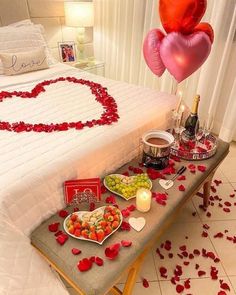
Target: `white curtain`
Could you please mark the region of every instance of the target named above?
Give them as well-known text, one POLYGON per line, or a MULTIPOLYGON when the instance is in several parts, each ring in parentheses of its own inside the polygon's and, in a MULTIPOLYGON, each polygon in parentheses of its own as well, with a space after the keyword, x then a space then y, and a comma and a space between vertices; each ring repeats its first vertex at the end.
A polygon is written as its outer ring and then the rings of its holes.
MULTIPOLYGON (((162 28, 158 11, 158 0, 94 0, 95 10, 94 47, 96 58, 105 62, 106 66, 106 77, 127 82, 154 88, 161 91, 171 92, 174 81, 170 74, 166 71, 161 78, 156 77, 148 68, 145 63, 142 52, 142 44, 145 36, 151 28, 162 28)), ((210 56, 203 66, 190 77, 178 85, 178 89, 183 91, 185 102, 190 106, 193 98, 196 93, 201 95, 200 115, 202 120, 210 115, 214 117, 214 131, 220 134, 220 137, 226 141, 230 141, 236 138, 236 82, 235 78, 236 74, 236 38, 235 34, 236 26, 236 0, 208 0, 208 4, 207 11, 203 20, 208 22, 213 26, 215 33, 215 39, 210 56)))

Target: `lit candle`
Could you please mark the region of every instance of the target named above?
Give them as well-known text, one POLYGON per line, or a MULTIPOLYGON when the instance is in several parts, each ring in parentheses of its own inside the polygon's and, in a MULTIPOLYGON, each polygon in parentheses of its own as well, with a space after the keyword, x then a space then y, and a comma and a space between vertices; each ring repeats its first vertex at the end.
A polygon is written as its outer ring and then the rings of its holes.
POLYGON ((138 211, 142 212, 146 212, 150 210, 151 204, 152 195, 151 191, 147 189, 142 188, 138 190, 136 194, 136 207, 138 211))
POLYGON ((181 91, 178 92, 179 99, 176 109, 177 114, 179 111, 180 106, 182 101, 183 92, 181 91))
POLYGON ((182 121, 183 115, 185 108, 186 107, 182 104, 181 103, 180 110, 180 125, 181 127, 181 123, 182 121))

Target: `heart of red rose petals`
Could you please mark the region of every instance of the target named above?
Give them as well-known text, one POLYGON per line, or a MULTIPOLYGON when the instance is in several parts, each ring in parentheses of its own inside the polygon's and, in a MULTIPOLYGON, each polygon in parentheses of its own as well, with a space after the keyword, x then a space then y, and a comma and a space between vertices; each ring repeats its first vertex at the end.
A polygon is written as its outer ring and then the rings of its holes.
POLYGON ((57 232, 60 224, 58 221, 57 223, 55 223, 48 225, 48 230, 51 232, 57 232))
POLYGON ((92 265, 92 262, 89 260, 91 259, 85 258, 81 260, 80 260, 78 264, 77 265, 78 269, 82 272, 89 271, 87 270, 91 269, 92 265))

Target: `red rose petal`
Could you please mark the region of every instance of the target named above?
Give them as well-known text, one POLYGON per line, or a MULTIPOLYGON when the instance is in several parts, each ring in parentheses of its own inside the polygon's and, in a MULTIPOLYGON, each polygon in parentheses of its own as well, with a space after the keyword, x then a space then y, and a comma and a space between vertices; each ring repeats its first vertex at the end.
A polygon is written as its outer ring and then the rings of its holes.
POLYGON ((183 245, 178 248, 182 251, 186 251, 187 248, 186 245, 183 245))
POLYGON ((198 276, 200 277, 205 275, 207 273, 204 271, 200 271, 202 270, 198 271, 198 276))
POLYGON ((101 193, 103 194, 107 192, 107 188, 103 185, 101 187, 101 193))
POLYGON ((196 270, 199 269, 200 265, 199 267, 199 264, 195 264, 195 268, 196 270))
POLYGON ((168 251, 170 251, 172 246, 172 245, 171 241, 167 240, 166 240, 163 247, 168 251))
POLYGON ((92 265, 92 263, 89 259, 85 258, 81 260, 80 260, 78 264, 77 265, 78 269, 82 272, 87 271, 90 269, 91 269, 92 265))
POLYGON ((130 211, 126 209, 122 209, 121 212, 123 217, 126 218, 126 217, 130 216, 130 211))
POLYGON ((208 237, 208 233, 205 231, 202 232, 202 237, 208 237))
POLYGON ((68 235, 64 233, 61 234, 56 237, 56 241, 61 245, 64 245, 67 240, 68 240, 68 235))
POLYGON ((133 242, 129 241, 122 240, 121 243, 122 246, 125 247, 129 247, 133 244, 131 243, 133 242))
POLYGON ((210 273, 212 280, 217 280, 218 278, 218 271, 215 267, 211 266, 211 272, 210 273))
POLYGON ((118 256, 119 252, 119 251, 115 249, 112 249, 109 247, 105 249, 105 254, 108 259, 113 260, 118 256))
POLYGON ((219 290, 218 295, 228 295, 223 291, 220 291, 219 290))
POLYGON ((76 248, 72 248, 71 252, 73 253, 71 254, 78 255, 81 253, 81 252, 82 251, 76 248))
POLYGON ((203 224, 203 228, 207 230, 211 228, 210 227, 208 224, 203 224))
POLYGON ((79 207, 74 207, 73 211, 76 212, 80 211, 79 210, 79 207))
POLYGON ((159 269, 161 277, 166 278, 167 278, 167 269, 164 267, 160 267, 159 269))
POLYGON ((206 170, 206 166, 202 165, 198 165, 197 167, 200 172, 205 172, 206 170))
POLYGON ((102 266, 104 263, 103 259, 99 257, 95 257, 95 262, 98 266, 102 266))
POLYGON ((182 263, 186 266, 188 266, 190 262, 189 261, 185 261, 182 263))
POLYGON ((218 187, 219 185, 220 184, 223 182, 220 180, 215 179, 214 182, 218 187))
POLYGON ((226 290, 230 291, 230 288, 228 284, 222 281, 221 280, 220 288, 224 289, 222 290, 226 290))
POLYGON ((194 249, 193 253, 195 253, 193 254, 199 256, 200 255, 200 251, 198 249, 194 249))
POLYGON ((136 210, 136 206, 133 204, 131 204, 131 205, 127 207, 127 211, 128 210, 131 212, 135 210, 136 210))
POLYGON ((190 279, 187 279, 184 283, 185 290, 186 289, 190 289, 191 285, 190 287, 190 279))
POLYGON ((122 173, 122 175, 127 176, 129 176, 129 172, 127 171, 126 171, 122 173))
POLYGON ((184 286, 179 284, 176 286, 176 292, 178 293, 182 293, 184 290, 184 286))
POLYGON ((228 208, 223 208, 223 211, 227 213, 230 213, 232 211, 228 208))
POLYGON ((177 180, 182 181, 182 180, 186 180, 186 179, 185 175, 180 175, 177 179, 177 180))
POLYGON ((189 164, 188 167, 190 170, 196 169, 196 166, 193 164, 189 164))
POLYGON ((164 257, 161 253, 158 247, 156 250, 157 255, 159 255, 160 259, 164 259, 164 257))
POLYGON ((150 287, 149 286, 149 281, 148 283, 147 279, 143 278, 142 283, 143 283, 143 287, 146 288, 150 287))
POLYGON ((65 210, 60 210, 58 214, 60 217, 64 218, 68 216, 69 214, 69 212, 65 210))
POLYGON ((235 197, 235 194, 230 194, 230 197, 233 198, 235 197))
POLYGON ((185 191, 185 189, 184 185, 181 185, 178 187, 179 191, 185 191))
POLYGON ((48 226, 48 230, 51 232, 57 232, 60 224, 58 221, 57 223, 53 223, 49 225, 48 226))
POLYGON ((227 201, 223 203, 225 204, 224 205, 228 207, 232 206, 231 205, 231 203, 227 201))
POLYGON ((64 233, 64 232, 60 230, 53 235, 56 236, 56 237, 64 233))
POLYGON ((214 238, 221 238, 225 235, 224 234, 220 232, 216 234, 215 233, 214 238))
POLYGON ((95 256, 92 256, 88 259, 93 263, 95 262, 95 256))
POLYGON ((207 212, 206 215, 207 217, 211 217, 211 213, 209 212, 207 212))
POLYGON ((124 231, 130 231, 131 229, 131 227, 129 223, 125 221, 122 221, 122 223, 120 229, 124 231))
POLYGON ((111 204, 115 204, 116 203, 116 199, 115 196, 111 195, 109 196, 105 199, 105 201, 106 203, 111 204))

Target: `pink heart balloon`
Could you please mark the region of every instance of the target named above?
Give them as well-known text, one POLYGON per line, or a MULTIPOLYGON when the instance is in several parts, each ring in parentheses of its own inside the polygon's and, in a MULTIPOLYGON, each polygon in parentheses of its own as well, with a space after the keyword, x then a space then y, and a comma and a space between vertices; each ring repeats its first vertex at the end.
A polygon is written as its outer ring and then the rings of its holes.
POLYGON ((200 67, 205 61, 209 55, 211 50, 211 43, 209 38, 207 34, 199 31, 190 35, 183 35, 178 32, 173 32, 168 34, 162 41, 160 48, 160 55, 163 62, 168 71, 172 74, 179 83, 188 77, 200 67))
POLYGON ((160 47, 162 39, 165 37, 161 30, 157 29, 153 29, 148 32, 148 33, 145 38, 143 45, 143 52, 145 60, 148 66, 152 72, 156 75, 160 77, 164 72, 165 71, 165 67, 161 59, 160 54, 160 47))

